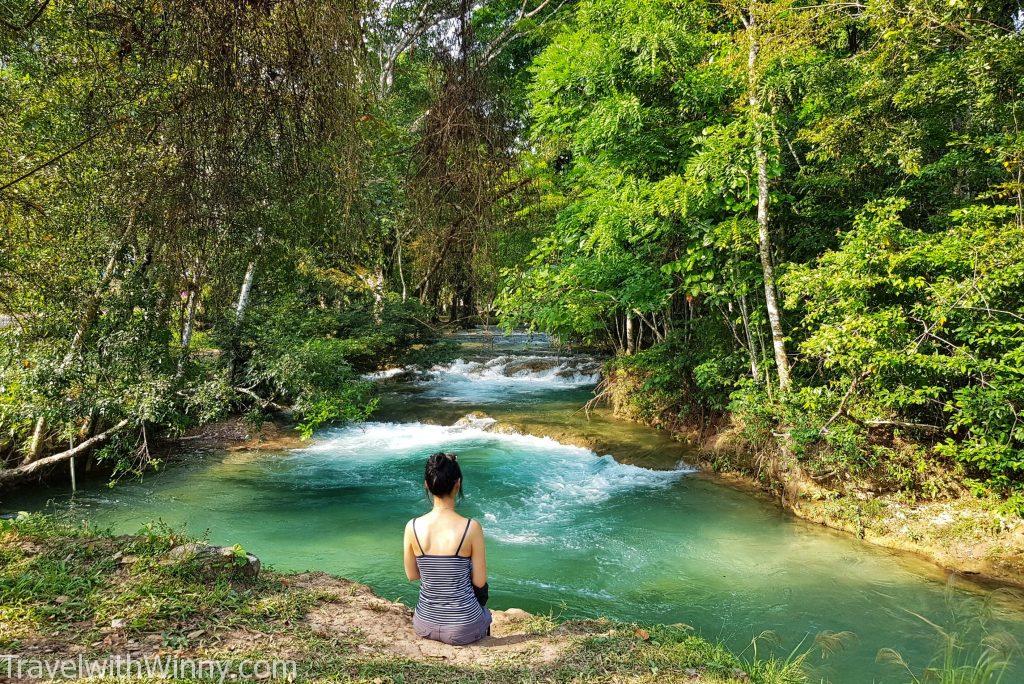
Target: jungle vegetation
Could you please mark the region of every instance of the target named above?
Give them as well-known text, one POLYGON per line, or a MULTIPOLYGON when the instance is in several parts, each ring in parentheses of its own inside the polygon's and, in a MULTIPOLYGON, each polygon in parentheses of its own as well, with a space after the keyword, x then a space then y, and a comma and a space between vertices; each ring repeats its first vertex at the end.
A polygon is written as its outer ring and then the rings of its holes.
POLYGON ((936 496, 964 487, 1024 511, 1024 134, 1020 128, 1024 64, 1021 6, 1000 0, 873 0, 710 2, 703 0, 386 0, 380 3, 268 0, 192 3, 176 0, 8 0, 0 6, 0 462, 0 482, 35 475, 74 451, 109 461, 125 472, 145 467, 150 439, 226 415, 290 405, 306 433, 327 422, 360 419, 373 410, 373 394, 359 374, 436 338, 438 327, 491 322, 524 326, 615 353, 609 369, 640 377, 639 413, 710 425, 737 419, 752 445, 783 444, 822 482, 862 475, 880 487, 936 496))

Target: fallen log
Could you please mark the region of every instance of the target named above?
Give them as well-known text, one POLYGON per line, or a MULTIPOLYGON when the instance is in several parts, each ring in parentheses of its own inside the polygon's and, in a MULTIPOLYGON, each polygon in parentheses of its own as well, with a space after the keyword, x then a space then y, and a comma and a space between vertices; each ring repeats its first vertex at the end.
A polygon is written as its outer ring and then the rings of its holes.
POLYGON ((0 486, 26 478, 48 467, 67 460, 92 448, 106 441, 112 436, 130 424, 130 419, 124 419, 107 430, 84 441, 72 448, 18 467, 7 469, 0 469, 0 486))

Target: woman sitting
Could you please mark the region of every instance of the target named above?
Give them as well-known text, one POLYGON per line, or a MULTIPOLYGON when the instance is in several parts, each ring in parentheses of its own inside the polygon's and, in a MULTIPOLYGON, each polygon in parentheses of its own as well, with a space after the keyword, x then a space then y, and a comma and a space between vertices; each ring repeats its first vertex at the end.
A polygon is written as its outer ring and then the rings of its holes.
POLYGON ((461 496, 462 474, 455 454, 435 453, 429 457, 425 470, 425 486, 433 501, 433 509, 425 515, 410 521, 405 528, 404 563, 409 581, 421 580, 419 599, 414 613, 413 626, 418 636, 454 645, 466 645, 477 641, 488 635, 491 622, 491 612, 485 607, 487 592, 486 560, 483 531, 479 523, 455 513, 456 497, 461 496))

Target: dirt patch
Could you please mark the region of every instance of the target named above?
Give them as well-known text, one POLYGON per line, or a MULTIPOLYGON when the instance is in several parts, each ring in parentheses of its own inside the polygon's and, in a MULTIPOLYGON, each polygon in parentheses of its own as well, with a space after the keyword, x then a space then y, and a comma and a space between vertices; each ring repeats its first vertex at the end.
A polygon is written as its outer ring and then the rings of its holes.
POLYGON ((298 448, 305 444, 291 423, 285 416, 273 416, 259 425, 254 425, 241 416, 234 416, 190 429, 180 437, 162 441, 159 447, 159 453, 166 458, 184 452, 227 451, 231 453, 251 453, 263 451, 277 451, 298 448))
POLYGON ((555 662, 574 642, 574 636, 566 630, 557 628, 546 634, 532 633, 532 616, 522 611, 493 611, 492 635, 474 644, 466 646, 453 646, 417 637, 412 628, 412 609, 400 603, 388 601, 376 596, 367 586, 321 573, 307 573, 290 578, 290 584, 328 595, 330 599, 312 610, 306 617, 307 625, 319 636, 358 643, 357 650, 369 656, 390 655, 426 662, 442 662, 447 664, 492 666, 498 664, 528 662, 533 666, 555 662))

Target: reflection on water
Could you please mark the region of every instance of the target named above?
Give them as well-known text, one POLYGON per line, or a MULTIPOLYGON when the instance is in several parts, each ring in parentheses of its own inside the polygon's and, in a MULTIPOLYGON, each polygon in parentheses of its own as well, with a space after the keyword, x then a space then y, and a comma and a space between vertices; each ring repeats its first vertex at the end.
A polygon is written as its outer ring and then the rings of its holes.
MULTIPOLYGON (((457 450, 466 477, 463 511, 481 521, 487 533, 493 605, 571 616, 604 616, 649 622, 685 623, 740 650, 762 630, 775 629, 788 649, 810 633, 849 630, 858 635, 837 657, 816 665, 821 675, 838 682, 903 681, 898 668, 874 662, 879 648, 897 648, 911 663, 925 664, 935 647, 934 631, 913 613, 945 623, 952 607, 961 614, 985 608, 984 593, 968 584, 947 597, 944 574, 920 560, 887 552, 788 517, 772 505, 677 467, 687 450, 656 431, 577 411, 590 392, 557 379, 550 369, 582 374, 593 360, 546 356, 529 349, 524 360, 536 365, 523 371, 547 379, 516 380, 518 390, 508 390, 507 373, 491 372, 516 360, 490 364, 484 351, 424 377, 393 382, 377 422, 324 431, 305 449, 246 458, 209 458, 111 490, 83 491, 73 504, 74 512, 127 533, 156 518, 209 535, 219 543, 241 543, 281 570, 322 569, 369 583, 385 596, 414 602, 416 587, 403 579, 400 535, 405 521, 427 508, 421 485, 423 457, 439 449, 457 450), (600 453, 538 437, 490 433, 476 427, 454 428, 450 423, 478 405, 493 416, 518 423, 581 434, 608 448, 600 453), (659 467, 655 471, 622 461, 659 467)), ((1018 602, 995 601, 1001 615, 988 626, 1024 637, 1024 619, 1018 602)), ((40 496, 19 503, 26 508, 42 506, 40 496)), ((507 345, 488 354, 509 356, 507 345)))

